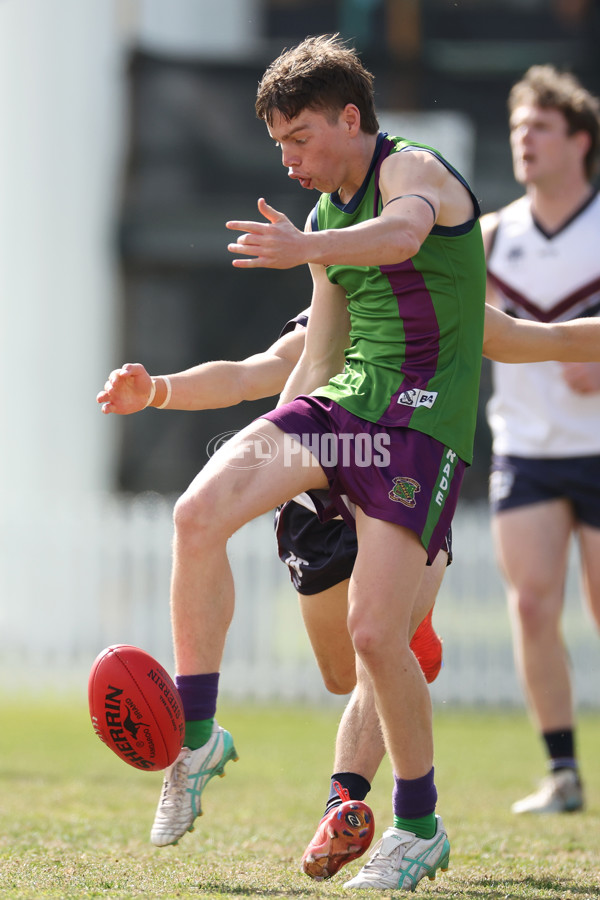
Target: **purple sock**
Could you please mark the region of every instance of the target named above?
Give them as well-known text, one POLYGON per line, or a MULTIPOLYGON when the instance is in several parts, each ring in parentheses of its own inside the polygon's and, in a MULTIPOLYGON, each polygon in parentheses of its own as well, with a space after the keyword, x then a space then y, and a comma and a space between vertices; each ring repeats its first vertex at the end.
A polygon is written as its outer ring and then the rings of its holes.
POLYGON ((176 675, 175 684, 180 694, 186 721, 199 721, 214 718, 216 711, 219 676, 219 672, 206 674, 190 675, 176 675))
POLYGON ((406 819, 416 819, 431 814, 436 810, 437 792, 434 781, 434 767, 428 774, 416 779, 402 779, 394 775, 393 806, 394 815, 406 819))

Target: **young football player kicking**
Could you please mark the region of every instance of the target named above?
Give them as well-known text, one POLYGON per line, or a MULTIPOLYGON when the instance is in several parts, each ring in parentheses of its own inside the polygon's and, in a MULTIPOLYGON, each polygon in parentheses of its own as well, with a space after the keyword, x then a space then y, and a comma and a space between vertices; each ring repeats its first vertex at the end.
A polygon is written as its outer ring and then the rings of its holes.
MULTIPOLYGON (((319 669, 328 690, 337 694, 351 693, 356 683, 356 657, 346 624, 348 582, 356 554, 356 533, 340 518, 322 524, 309 508, 310 498, 297 498, 278 509, 277 537, 280 558, 287 563, 319 669)), ((287 323, 278 339, 266 350, 241 361, 210 361, 168 376, 150 376, 141 364, 127 364, 112 372, 97 399, 103 412, 124 415, 141 411, 148 406, 194 411, 232 406, 244 401, 276 395, 282 390, 303 349, 309 312, 305 310, 287 323)), ((385 752, 372 694, 351 696, 339 726, 329 800, 322 820, 302 859, 302 868, 314 879, 330 878, 343 866, 365 852, 372 838, 373 828, 363 826, 371 811, 363 802, 385 752), (349 834, 345 817, 350 811, 360 814, 349 834)), ((501 362, 532 362, 550 359, 562 361, 594 361, 600 359, 600 320, 589 319, 549 325, 514 319, 486 305, 483 355, 501 362)), ((410 643, 428 682, 434 681, 443 660, 441 642, 431 625, 431 613, 448 558, 447 549, 427 568, 419 608, 426 613, 410 643)), ((174 766, 166 775, 173 792, 180 781, 180 767, 174 766)), ((200 790, 217 771, 214 767, 200 786, 200 790)))

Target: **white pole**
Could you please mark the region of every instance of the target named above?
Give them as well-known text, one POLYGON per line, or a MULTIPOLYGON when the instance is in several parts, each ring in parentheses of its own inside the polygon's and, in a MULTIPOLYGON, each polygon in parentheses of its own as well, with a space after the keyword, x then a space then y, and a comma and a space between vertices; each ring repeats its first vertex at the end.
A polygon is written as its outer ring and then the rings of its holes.
POLYGON ((23 499, 39 497, 50 491, 62 495, 106 487, 110 463, 111 427, 98 411, 94 398, 110 365, 116 298, 112 245, 118 171, 120 167, 121 61, 115 4, 103 0, 8 0, 0 4, 0 118, 3 135, 0 144, 0 455, 4 499, 14 491, 23 499))

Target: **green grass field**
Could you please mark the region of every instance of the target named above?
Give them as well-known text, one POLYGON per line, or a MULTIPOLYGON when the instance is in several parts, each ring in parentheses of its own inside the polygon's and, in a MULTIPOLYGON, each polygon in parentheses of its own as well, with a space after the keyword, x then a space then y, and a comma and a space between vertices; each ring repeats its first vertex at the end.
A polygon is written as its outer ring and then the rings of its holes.
MULTIPOLYGON (((162 780, 160 775, 135 771, 116 758, 94 735, 82 700, 22 699, 0 705, 0 898, 233 898, 246 897, 288 898, 353 896, 341 886, 362 864, 358 859, 329 882, 314 883, 299 871, 300 856, 320 817, 328 789, 337 711, 302 708, 221 706, 218 720, 234 733, 240 760, 227 766, 227 778, 212 780, 204 795, 204 815, 177 847, 154 849, 147 840, 162 780)), ((524 900, 589 900, 600 897, 600 714, 580 717, 579 746, 589 799, 585 813, 532 819, 511 816, 509 804, 532 788, 543 767, 542 752, 523 713, 436 710, 436 779, 440 796, 439 811, 448 827, 452 844, 451 868, 434 882, 422 881, 416 892, 424 897, 471 900, 517 898, 524 900)), ((390 822, 391 773, 386 762, 368 799, 375 812, 377 837, 390 822)), ((364 892, 352 892, 360 896, 379 896, 364 892)))

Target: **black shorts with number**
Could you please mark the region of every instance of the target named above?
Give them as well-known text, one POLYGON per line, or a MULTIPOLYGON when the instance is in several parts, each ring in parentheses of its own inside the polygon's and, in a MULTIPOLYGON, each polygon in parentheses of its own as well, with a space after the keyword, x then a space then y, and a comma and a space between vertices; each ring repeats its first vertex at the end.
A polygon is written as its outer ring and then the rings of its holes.
MULTIPOLYGON (((342 519, 331 519, 322 523, 315 513, 293 500, 286 503, 275 512, 275 527, 279 557, 287 565, 294 588, 302 595, 313 595, 328 589, 350 577, 357 554, 357 535, 342 519)), ((443 548, 448 554, 448 565, 452 560, 451 531, 449 531, 443 548)))

